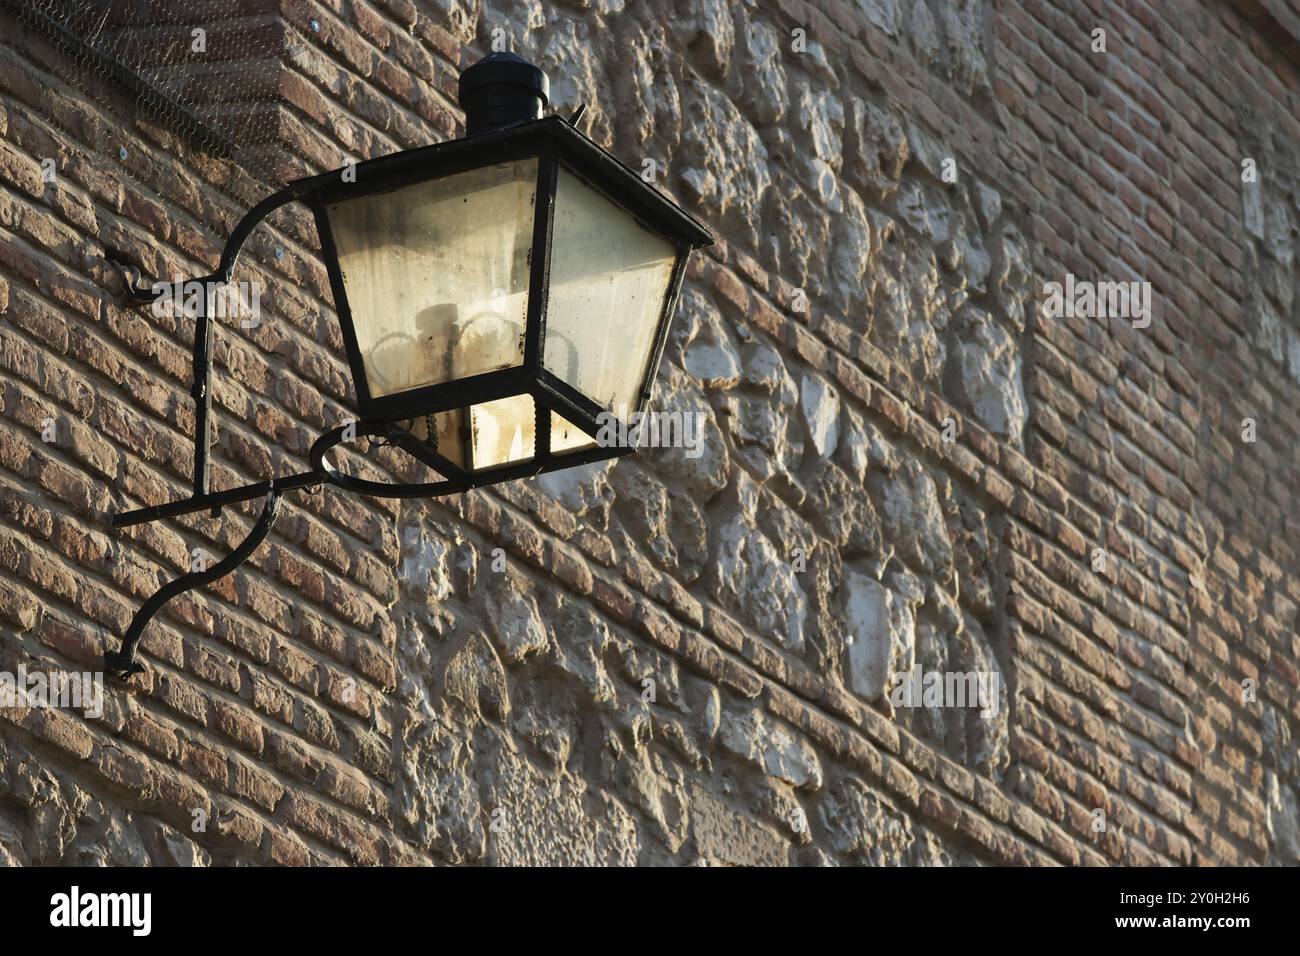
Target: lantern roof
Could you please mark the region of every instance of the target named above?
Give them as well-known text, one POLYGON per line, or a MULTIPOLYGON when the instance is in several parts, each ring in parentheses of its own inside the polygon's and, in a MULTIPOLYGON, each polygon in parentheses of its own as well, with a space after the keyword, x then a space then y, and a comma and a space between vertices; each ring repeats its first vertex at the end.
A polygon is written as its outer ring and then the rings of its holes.
POLYGON ((643 224, 676 243, 692 249, 713 245, 714 237, 701 222, 562 117, 552 116, 521 122, 490 132, 417 148, 360 162, 351 167, 356 176, 346 182, 342 175, 343 168, 293 181, 289 186, 300 190, 302 200, 310 205, 322 205, 389 190, 484 165, 516 158, 535 145, 539 153, 552 150, 571 170, 627 210, 643 224))

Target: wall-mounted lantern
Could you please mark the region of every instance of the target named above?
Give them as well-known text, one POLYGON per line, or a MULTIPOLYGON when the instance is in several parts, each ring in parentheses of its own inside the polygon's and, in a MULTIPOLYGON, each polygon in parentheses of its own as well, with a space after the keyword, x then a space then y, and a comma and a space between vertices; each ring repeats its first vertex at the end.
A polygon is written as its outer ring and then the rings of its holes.
MULTIPOLYGON (((183 501, 116 515, 112 524, 121 527, 265 497, 265 508, 248 537, 224 561, 171 582, 143 604, 117 651, 105 653, 105 671, 122 678, 143 670, 133 653, 148 620, 173 596, 215 580, 237 568, 269 534, 283 491, 328 483, 363 494, 392 497, 432 497, 626 454, 636 449, 598 443, 602 415, 629 416, 647 404, 690 251, 713 243, 706 228, 562 118, 541 116, 550 92, 543 71, 511 53, 495 53, 472 65, 461 77, 459 99, 466 116, 466 138, 394 154, 291 183, 247 212, 229 238, 217 272, 198 280, 208 287, 230 281, 241 245, 260 221, 287 202, 302 202, 313 211, 352 375, 359 419, 320 436, 310 452, 311 471, 225 491, 210 492, 208 470, 212 320, 205 312, 196 318, 193 361, 196 422, 193 496, 183 501), (352 433, 392 442, 440 474, 441 480, 416 486, 355 479, 330 465, 325 455, 352 433)), ((130 293, 138 301, 153 301, 153 293, 133 280, 130 293)))

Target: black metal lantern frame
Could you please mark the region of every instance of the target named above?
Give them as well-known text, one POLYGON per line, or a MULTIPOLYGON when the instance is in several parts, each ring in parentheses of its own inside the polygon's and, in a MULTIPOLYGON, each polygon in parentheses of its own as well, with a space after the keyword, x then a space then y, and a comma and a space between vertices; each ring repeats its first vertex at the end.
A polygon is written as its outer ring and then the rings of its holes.
MULTIPOLYGON (((195 418, 193 492, 188 499, 113 515, 111 524, 116 529, 205 510, 217 517, 225 506, 263 497, 263 511, 246 538, 222 562, 172 581, 146 601, 134 617, 119 650, 105 653, 105 671, 121 679, 144 670, 133 655, 146 625, 170 598, 229 574, 247 559, 271 532, 283 492, 328 483, 359 494, 400 498, 434 497, 633 453, 636 447, 599 442, 603 417, 612 414, 546 367, 543 361, 558 175, 561 168, 618 205, 646 229, 671 243, 677 253, 634 411, 642 412, 647 404, 684 277, 689 252, 714 241, 706 228, 560 116, 539 118, 548 93, 542 71, 511 54, 495 54, 465 72, 460 89, 470 135, 465 138, 401 152, 290 183, 249 210, 232 231, 215 272, 197 280, 209 293, 196 320, 192 363, 195 418), (522 364, 385 395, 372 395, 327 208, 334 204, 493 165, 536 158, 537 173, 522 364), (209 448, 213 325, 210 306, 213 288, 230 282, 243 244, 264 218, 291 202, 303 202, 313 213, 356 392, 358 420, 320 435, 309 452, 311 470, 219 492, 210 491, 209 448), (406 424, 437 413, 521 395, 532 396, 535 412, 534 457, 480 470, 460 466, 406 424), (439 481, 411 484, 375 482, 347 475, 326 461, 328 452, 354 434, 396 445, 443 477, 439 481), (554 454, 551 445, 551 414, 556 413, 591 437, 595 446, 554 454)), ((128 295, 137 302, 152 302, 156 295, 139 281, 138 268, 123 266, 128 275, 128 295)), ((125 257, 110 250, 108 258, 124 263, 125 257)))
MULTIPOLYGON (((363 421, 398 421, 524 394, 532 396, 537 412, 535 461, 472 473, 435 453, 436 470, 472 487, 614 457, 632 450, 612 446, 554 457, 549 446, 550 412, 557 412, 595 439, 599 430, 598 416, 607 412, 544 366, 542 359, 550 281, 551 244, 558 171, 561 165, 595 190, 613 198, 646 228, 674 243, 678 254, 661 314, 666 317, 674 312, 690 250, 711 244, 713 238, 702 225, 562 118, 552 116, 496 132, 429 146, 357 164, 355 182, 343 182, 336 172, 298 182, 306 192, 302 200, 313 210, 357 393, 358 410, 363 421), (332 204, 496 164, 532 158, 539 160, 523 364, 383 396, 371 396, 326 207, 332 204)), ((641 411, 651 396, 652 376, 662 354, 668 323, 661 320, 634 411, 641 411)))

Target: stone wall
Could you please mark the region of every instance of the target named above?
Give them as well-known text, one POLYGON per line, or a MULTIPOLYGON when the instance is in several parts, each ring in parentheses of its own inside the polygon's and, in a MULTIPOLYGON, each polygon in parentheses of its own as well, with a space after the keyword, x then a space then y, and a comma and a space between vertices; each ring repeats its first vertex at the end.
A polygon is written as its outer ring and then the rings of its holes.
MULTIPOLYGON (((501 41, 548 70, 557 113, 587 105, 583 128, 713 226, 721 241, 694 262, 658 381, 657 408, 703 414, 703 443, 420 504, 292 492, 275 535, 236 576, 171 602, 144 639, 149 675, 108 691, 103 717, 21 706, 0 711, 0 859, 10 863, 1291 864, 1298 862, 1300 330, 1295 249, 1300 206, 1297 16, 1282 0, 567 0, 274 0, 229 8, 282 38, 253 159, 210 157, 109 89, 90 97, 69 80, 67 56, 0 6, 0 668, 92 669, 150 592, 188 568, 195 547, 223 555, 248 531, 255 506, 110 532, 107 514, 185 495, 193 430, 187 321, 127 307, 104 249, 124 249, 155 277, 209 272, 236 218, 276 179, 457 135, 457 71, 501 41), (1151 282, 1152 321, 1048 316, 1044 286, 1067 279, 1151 282), (914 669, 996 676, 992 707, 897 706, 892 675, 914 669)), ((313 436, 350 418, 350 383, 310 220, 290 208, 254 234, 239 272, 264 286, 260 326, 218 328, 214 488, 300 471, 313 436)), ((357 449, 351 464, 380 479, 414 475, 392 449, 357 449)))

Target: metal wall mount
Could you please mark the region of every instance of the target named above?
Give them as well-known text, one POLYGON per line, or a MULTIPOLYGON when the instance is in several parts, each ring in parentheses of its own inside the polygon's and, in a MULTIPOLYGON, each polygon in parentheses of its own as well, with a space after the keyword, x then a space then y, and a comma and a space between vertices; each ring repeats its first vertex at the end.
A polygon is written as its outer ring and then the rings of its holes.
MULTIPOLYGON (((255 552, 273 528, 285 492, 328 484, 370 496, 403 498, 432 497, 461 492, 470 487, 462 481, 450 480, 416 484, 389 484, 354 478, 328 463, 325 455, 348 437, 375 437, 397 446, 434 469, 440 465, 431 448, 396 424, 357 422, 328 431, 315 442, 308 456, 313 466, 307 471, 216 492, 210 491, 210 436, 213 320, 209 313, 212 286, 229 283, 242 246, 256 226, 275 210, 302 197, 304 190, 293 184, 269 196, 247 212, 231 233, 216 272, 193 281, 203 284, 205 293, 196 321, 193 344, 191 395, 195 404, 195 421, 192 494, 187 498, 165 504, 118 513, 110 519, 114 529, 205 511, 216 518, 227 505, 264 498, 263 511, 246 537, 230 554, 209 568, 194 571, 164 585, 142 605, 132 619, 118 650, 104 652, 104 671, 109 677, 123 681, 146 669, 136 658, 136 648, 149 622, 173 597, 213 582, 233 572, 255 552)), ((111 249, 107 259, 125 275, 128 299, 138 304, 152 303, 156 297, 151 288, 141 283, 139 268, 111 249)))

